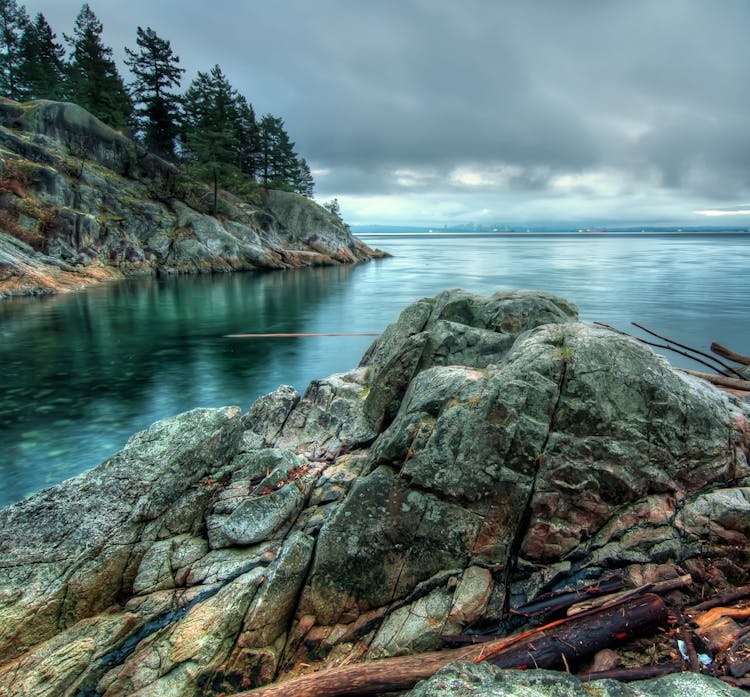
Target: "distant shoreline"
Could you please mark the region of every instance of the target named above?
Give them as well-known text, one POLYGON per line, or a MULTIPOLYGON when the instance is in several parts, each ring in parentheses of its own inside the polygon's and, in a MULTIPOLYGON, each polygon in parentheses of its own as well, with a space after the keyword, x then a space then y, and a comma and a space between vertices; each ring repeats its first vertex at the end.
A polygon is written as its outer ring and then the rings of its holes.
POLYGON ((356 228, 352 225, 352 233, 359 237, 404 236, 426 237, 479 236, 497 237, 508 236, 580 236, 584 237, 621 236, 635 237, 655 235, 672 235, 677 236, 710 235, 714 236, 729 235, 750 235, 750 230, 735 228, 726 229, 722 228, 656 229, 600 229, 594 230, 580 229, 544 229, 512 230, 454 230, 416 229, 410 228, 381 230, 370 228, 356 228))

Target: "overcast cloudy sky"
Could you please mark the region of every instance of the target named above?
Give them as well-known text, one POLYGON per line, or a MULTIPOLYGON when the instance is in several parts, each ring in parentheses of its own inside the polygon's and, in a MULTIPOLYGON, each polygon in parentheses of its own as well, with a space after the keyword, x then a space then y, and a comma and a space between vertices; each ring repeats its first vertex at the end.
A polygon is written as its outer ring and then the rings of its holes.
MULTIPOLYGON (((344 217, 352 224, 420 224, 432 226, 469 222, 530 224, 549 219, 579 224, 652 223, 750 225, 750 2, 743 0, 325 0, 91 0, 90 5, 104 25, 104 39, 121 63, 123 46, 135 47, 136 26, 149 26, 171 43, 186 70, 185 87, 196 72, 218 64, 260 115, 267 112, 283 117, 300 154, 308 159, 316 178, 316 200, 338 197, 344 217)), ((27 0, 29 13, 43 12, 58 35, 69 33, 81 4, 67 0, 27 0)))

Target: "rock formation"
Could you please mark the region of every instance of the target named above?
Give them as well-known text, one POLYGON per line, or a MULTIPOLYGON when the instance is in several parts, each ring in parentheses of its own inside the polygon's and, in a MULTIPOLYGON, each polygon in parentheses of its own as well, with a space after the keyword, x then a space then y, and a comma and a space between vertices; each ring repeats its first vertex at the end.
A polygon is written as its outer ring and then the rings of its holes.
POLYGON ((151 155, 74 104, 40 101, 19 104, 2 98, 0 110, 0 296, 55 292, 126 274, 215 272, 350 263, 383 255, 356 239, 337 218, 305 197, 285 192, 259 189, 244 199, 222 192, 218 217, 210 215, 207 188, 186 179, 175 166, 151 155))
POLYGON ((0 511, 0 693, 20 695, 213 695, 258 686, 300 669, 440 649, 443 635, 504 622, 507 612, 543 592, 603 578, 616 569, 634 584, 690 573, 697 583, 748 582, 750 523, 750 430, 747 406, 680 372, 632 339, 578 322, 576 308, 560 298, 533 292, 499 293, 488 298, 452 290, 413 304, 374 343, 357 369, 313 382, 302 396, 286 386, 258 399, 244 415, 238 408, 193 411, 156 424, 131 438, 125 449, 95 469, 0 511))
POLYGON ((624 685, 612 680, 598 680, 585 685, 572 676, 565 673, 538 670, 530 671, 500 671, 484 663, 479 665, 463 664, 447 667, 410 693, 410 697, 501 697, 516 697, 521 694, 536 697, 635 697, 686 697, 690 695, 700 695, 704 697, 742 697, 745 693, 713 678, 695 674, 677 673, 656 679, 639 681, 630 685, 624 685))

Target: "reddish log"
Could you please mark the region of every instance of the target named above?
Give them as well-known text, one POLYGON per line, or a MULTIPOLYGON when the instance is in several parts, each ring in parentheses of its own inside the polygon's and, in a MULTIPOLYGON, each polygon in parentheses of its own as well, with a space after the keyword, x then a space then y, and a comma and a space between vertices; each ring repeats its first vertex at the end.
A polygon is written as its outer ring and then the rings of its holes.
POLYGON ((626 639, 653 625, 665 623, 667 619, 667 610, 662 600, 656 595, 646 595, 551 623, 540 628, 478 646, 373 661, 326 670, 239 693, 235 697, 337 697, 349 695, 365 695, 408 689, 420 680, 428 678, 448 663, 461 660, 472 660, 478 662, 487 658, 494 664, 506 667, 552 667, 568 661, 572 663, 591 655, 604 646, 626 639))
POLYGON ((603 647, 611 646, 637 635, 644 629, 667 622, 667 610, 661 598, 651 593, 619 604, 611 605, 585 617, 576 614, 553 632, 548 630, 538 632, 528 641, 484 658, 495 665, 502 668, 567 668, 577 664, 603 647))

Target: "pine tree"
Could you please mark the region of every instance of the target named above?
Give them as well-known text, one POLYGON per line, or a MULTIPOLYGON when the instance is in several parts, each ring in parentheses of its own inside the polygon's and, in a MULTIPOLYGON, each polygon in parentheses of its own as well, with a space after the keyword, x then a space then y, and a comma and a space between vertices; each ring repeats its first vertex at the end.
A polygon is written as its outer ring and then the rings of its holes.
POLYGON ((253 109, 244 96, 238 94, 236 104, 237 115, 236 120, 236 135, 238 143, 238 149, 235 163, 241 173, 250 177, 255 177, 258 169, 259 147, 259 141, 258 127, 253 109))
POLYGON ((213 210, 215 215, 218 208, 218 186, 226 186, 235 178, 239 171, 236 161, 239 147, 238 132, 238 95, 217 64, 209 73, 199 72, 184 95, 183 102, 184 113, 182 138, 184 154, 193 173, 198 177, 212 184, 214 193, 213 210))
POLYGON ((132 103, 112 57, 112 49, 102 43, 101 36, 103 29, 102 25, 88 5, 84 3, 76 19, 73 36, 65 37, 71 46, 72 52, 66 70, 68 78, 68 89, 70 99, 89 111, 110 126, 121 129, 129 126, 132 113, 132 103))
POLYGON ((294 184, 298 177, 299 167, 298 159, 294 149, 294 145, 284 128, 283 119, 266 113, 259 121, 260 173, 263 184, 276 188, 294 188, 294 184))
POLYGON ((298 158, 297 163, 297 170, 295 179, 293 183, 294 190, 298 193, 312 199, 314 187, 314 180, 309 166, 305 159, 306 158, 298 158))
POLYGON ((18 70, 22 60, 20 49, 20 42, 21 36, 29 22, 28 15, 24 6, 19 6, 16 0, 0 0, 0 94, 14 100, 23 100, 23 95, 19 87, 18 70))
POLYGON ((136 110, 139 129, 142 133, 147 148, 163 156, 174 157, 175 140, 179 131, 177 120, 179 108, 177 95, 169 91, 171 87, 179 87, 184 70, 178 66, 179 58, 174 55, 169 41, 162 39, 148 26, 145 31, 139 26, 137 30, 137 43, 140 52, 125 48, 128 58, 125 62, 130 68, 135 78, 131 86, 133 94, 138 105, 136 110))
POLYGON ((56 37, 43 14, 38 12, 33 22, 28 24, 20 38, 21 61, 18 68, 18 76, 19 90, 25 99, 49 99, 56 100, 64 97, 64 48, 55 41, 56 37))

